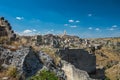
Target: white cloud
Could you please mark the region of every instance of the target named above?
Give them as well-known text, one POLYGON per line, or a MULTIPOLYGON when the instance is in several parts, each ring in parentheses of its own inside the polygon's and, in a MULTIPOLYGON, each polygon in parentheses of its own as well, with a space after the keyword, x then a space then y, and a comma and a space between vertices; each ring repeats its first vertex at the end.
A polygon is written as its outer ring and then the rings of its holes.
POLYGON ((64 24, 64 26, 68 26, 68 24, 64 24))
POLYGON ((115 30, 117 30, 115 29, 119 26, 115 25, 114 25, 110 28, 106 30, 110 30, 111 31, 115 30))
POLYGON ((34 32, 31 30, 25 30, 22 32, 27 34, 28 33, 34 32))
POLYGON ((69 26, 72 28, 76 28, 78 26, 75 25, 73 26, 69 26))
POLYGON ((94 30, 98 31, 101 29, 97 28, 94 30))
POLYGON ((16 17, 17 20, 21 20, 25 18, 23 17, 16 17))
POLYGON ((87 29, 91 30, 94 28, 90 27, 87 29))
POLYGON ((75 21, 71 19, 72 20, 69 20, 67 21, 71 23, 75 21))
POLYGON ((81 21, 77 20, 74 22, 78 23, 81 21))
POLYGON ((116 25, 111 26, 114 28, 119 27, 116 25))
POLYGON ((30 29, 32 30, 29 29, 27 29, 21 32, 16 32, 20 35, 25 36, 31 36, 36 35, 41 33, 35 29, 30 29))
POLYGON ((89 17, 93 16, 91 15, 93 14, 88 14, 89 17))

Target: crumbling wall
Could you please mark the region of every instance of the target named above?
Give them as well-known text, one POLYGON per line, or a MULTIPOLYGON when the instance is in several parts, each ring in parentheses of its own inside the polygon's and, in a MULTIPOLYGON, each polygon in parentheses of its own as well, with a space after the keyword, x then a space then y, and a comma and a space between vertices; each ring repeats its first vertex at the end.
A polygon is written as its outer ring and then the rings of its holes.
POLYGON ((67 80, 93 80, 95 79, 91 79, 87 73, 88 72, 86 72, 82 70, 80 70, 74 67, 75 66, 65 61, 63 61, 63 65, 64 65, 62 69, 64 70, 67 77, 67 80))
POLYGON ((61 49, 63 50, 59 50, 61 58, 66 61, 70 63, 76 67, 77 68, 81 70, 83 70, 89 73, 94 73, 96 70, 96 56, 94 54, 90 54, 90 53, 82 49, 61 49))
MULTIPOLYGON (((7 42, 9 40, 15 40, 16 36, 16 35, 12 29, 11 25, 10 24, 7 20, 4 19, 4 17, 0 17, 0 38, 3 39, 1 38, 6 37, 7 42)), ((1 40, 0 39, 0 41, 1 41, 1 40)))

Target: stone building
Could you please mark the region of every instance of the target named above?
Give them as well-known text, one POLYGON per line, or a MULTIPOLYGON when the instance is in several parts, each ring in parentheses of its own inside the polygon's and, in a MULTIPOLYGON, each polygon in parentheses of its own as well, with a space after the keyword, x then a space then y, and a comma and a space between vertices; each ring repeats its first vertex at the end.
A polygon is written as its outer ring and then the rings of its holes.
POLYGON ((12 29, 11 25, 10 24, 7 20, 4 19, 4 17, 0 17, 0 38, 3 39, 1 38, 6 37, 7 40, 12 40, 16 38, 16 35, 12 29))

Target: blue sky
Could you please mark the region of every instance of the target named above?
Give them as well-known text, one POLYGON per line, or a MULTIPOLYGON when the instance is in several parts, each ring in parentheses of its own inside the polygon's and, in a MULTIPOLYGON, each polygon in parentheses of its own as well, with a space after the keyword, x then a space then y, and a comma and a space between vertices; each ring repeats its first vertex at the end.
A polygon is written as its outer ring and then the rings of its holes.
POLYGON ((65 29, 67 33, 71 35, 76 35, 83 38, 87 38, 106 37, 120 37, 120 0, 0 0, 0 16, 4 16, 11 24, 14 30, 18 33, 22 35, 44 34, 50 33, 57 34, 62 34, 65 29))

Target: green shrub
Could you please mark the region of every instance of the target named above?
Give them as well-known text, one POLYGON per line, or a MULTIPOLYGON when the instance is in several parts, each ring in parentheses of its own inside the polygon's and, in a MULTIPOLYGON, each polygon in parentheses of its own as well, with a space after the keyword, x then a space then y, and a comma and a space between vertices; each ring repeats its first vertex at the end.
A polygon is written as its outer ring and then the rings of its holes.
POLYGON ((34 76, 27 80, 58 80, 58 77, 52 72, 44 70, 43 69, 40 73, 34 76))

